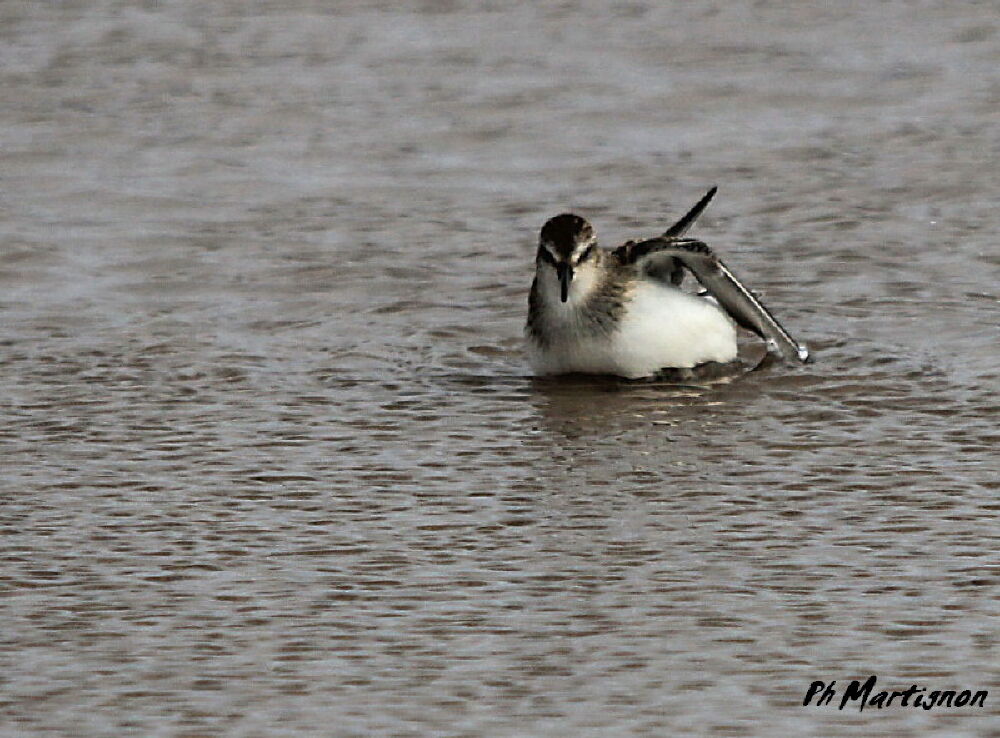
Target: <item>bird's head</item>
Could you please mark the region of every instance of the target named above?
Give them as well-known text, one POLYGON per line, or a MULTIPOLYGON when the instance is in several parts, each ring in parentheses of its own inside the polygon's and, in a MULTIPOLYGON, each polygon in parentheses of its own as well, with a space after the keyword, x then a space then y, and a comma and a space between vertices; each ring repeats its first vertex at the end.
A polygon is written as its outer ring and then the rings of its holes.
POLYGON ((570 285, 578 268, 587 261, 594 258, 597 242, 594 230, 587 220, 574 214, 565 213, 554 217, 548 220, 541 229, 536 261, 541 269, 544 264, 554 269, 560 285, 560 300, 565 303, 568 299, 570 285))

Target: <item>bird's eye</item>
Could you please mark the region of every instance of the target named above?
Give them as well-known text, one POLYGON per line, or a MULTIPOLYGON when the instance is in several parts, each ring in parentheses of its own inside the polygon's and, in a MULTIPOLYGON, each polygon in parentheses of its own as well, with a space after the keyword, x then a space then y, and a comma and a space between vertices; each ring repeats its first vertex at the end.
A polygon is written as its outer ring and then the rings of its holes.
POLYGON ((538 254, 541 260, 551 265, 555 266, 556 260, 549 249, 546 246, 540 245, 538 250, 538 254))
POLYGON ((587 260, 591 255, 594 249, 594 244, 590 244, 582 253, 577 260, 577 264, 580 264, 587 260))

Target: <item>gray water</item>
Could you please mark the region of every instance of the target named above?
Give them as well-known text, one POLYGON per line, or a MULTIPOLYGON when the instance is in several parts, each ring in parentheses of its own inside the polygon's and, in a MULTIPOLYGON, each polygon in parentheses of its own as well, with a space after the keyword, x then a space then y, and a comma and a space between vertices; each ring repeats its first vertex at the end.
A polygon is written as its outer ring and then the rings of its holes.
POLYGON ((1000 183, 1000 14, 994 2, 778 3, 577 2, 532 7, 489 2, 76 2, 0 3, 0 732, 6 736, 343 736, 1000 735, 998 616, 998 318, 996 209, 1000 183), (531 379, 520 347, 537 230, 547 217, 571 208, 592 219, 605 245, 659 232, 715 183, 721 191, 696 230, 817 356, 808 367, 776 366, 714 385, 531 379), (872 673, 882 688, 991 689, 985 709, 802 707, 810 681, 863 679, 872 673))

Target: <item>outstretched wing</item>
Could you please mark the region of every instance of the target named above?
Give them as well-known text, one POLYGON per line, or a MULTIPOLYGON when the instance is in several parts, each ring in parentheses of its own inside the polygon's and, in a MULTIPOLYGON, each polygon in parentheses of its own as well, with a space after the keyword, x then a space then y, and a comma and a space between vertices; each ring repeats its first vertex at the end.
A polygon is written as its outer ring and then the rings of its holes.
MULTIPOLYGON (((662 238, 673 238, 683 236, 705 209, 717 192, 717 187, 713 186, 685 215, 662 234, 662 238)), ((684 276, 684 269, 681 261, 677 259, 660 259, 654 264, 648 265, 646 272, 654 278, 678 286, 682 283, 684 276)))
MULTIPOLYGON (((664 236, 636 243, 627 243, 614 251, 615 256, 624 264, 634 264, 644 270, 661 270, 676 260, 689 270, 738 324, 752 331, 765 340, 769 351, 779 353, 787 359, 805 362, 809 357, 808 349, 802 344, 796 342, 759 300, 753 292, 742 284, 704 242, 693 239, 664 236)), ((697 218, 698 205, 692 211, 697 218)))

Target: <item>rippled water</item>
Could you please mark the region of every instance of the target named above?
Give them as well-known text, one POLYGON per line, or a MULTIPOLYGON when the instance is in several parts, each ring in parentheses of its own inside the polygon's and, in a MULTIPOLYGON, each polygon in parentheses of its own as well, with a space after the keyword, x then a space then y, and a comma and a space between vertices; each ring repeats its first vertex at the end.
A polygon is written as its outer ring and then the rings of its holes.
POLYGON ((996 735, 998 676, 998 253, 996 232, 1000 27, 994 3, 570 3, 541 9, 457 0, 415 4, 321 3, 5 3, 0 6, 0 459, 0 719, 4 735, 352 736, 996 735), (659 231, 715 182, 721 193, 697 229, 817 356, 809 367, 778 366, 710 387, 593 380, 532 380, 519 347, 537 228, 548 216, 572 207, 593 220, 606 245, 659 231), (881 687, 991 688, 986 709, 864 711, 800 706, 811 680, 863 678, 874 672, 881 687))

